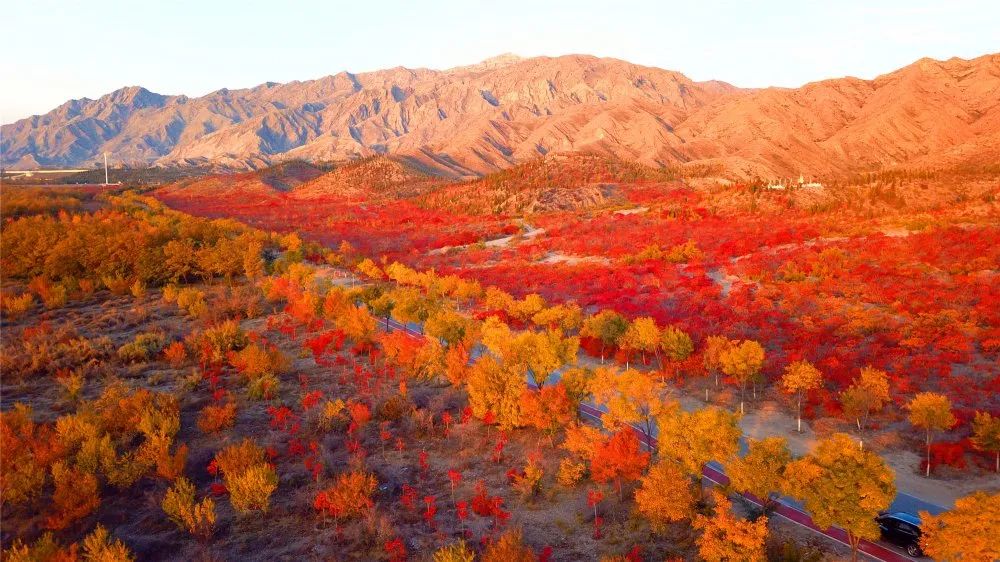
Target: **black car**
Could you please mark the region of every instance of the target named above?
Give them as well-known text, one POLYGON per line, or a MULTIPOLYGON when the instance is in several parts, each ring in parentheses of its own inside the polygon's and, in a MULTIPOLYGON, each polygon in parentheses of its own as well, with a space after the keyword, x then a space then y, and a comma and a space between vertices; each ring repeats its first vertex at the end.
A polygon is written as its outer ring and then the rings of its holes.
POLYGON ((919 517, 911 514, 900 512, 884 512, 874 519, 880 528, 882 539, 903 548, 910 557, 919 557, 923 555, 920 547, 921 521, 919 517))

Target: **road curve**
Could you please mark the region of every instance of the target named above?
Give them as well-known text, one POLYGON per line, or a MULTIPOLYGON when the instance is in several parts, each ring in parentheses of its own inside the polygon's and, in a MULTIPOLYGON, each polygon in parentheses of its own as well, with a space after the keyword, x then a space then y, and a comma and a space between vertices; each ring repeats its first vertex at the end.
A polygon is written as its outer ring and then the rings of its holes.
MULTIPOLYGON (((807 528, 838 542, 849 546, 846 532, 836 526, 824 530, 815 525, 809 515, 790 498, 778 498, 776 507, 772 513, 801 526, 807 528)), ((861 540, 859 551, 871 559, 884 562, 913 562, 913 559, 883 543, 861 540)), ((903 510, 905 505, 914 504, 919 509, 929 509, 936 513, 945 510, 941 507, 908 495, 900 493, 891 507, 903 510)), ((419 332, 420 326, 415 324, 404 325, 392 319, 377 318, 380 329, 388 328, 400 330, 414 338, 426 337, 419 332)), ((702 474, 705 481, 721 485, 727 485, 729 480, 718 463, 705 464, 702 474)), ((589 403, 582 403, 579 408, 581 416, 601 424, 601 410, 589 403)), ((657 441, 655 437, 647 435, 637 427, 631 426, 642 444, 651 449, 656 447, 657 441)), ((759 500, 748 494, 740 495, 759 506, 759 500)), ((528 381, 529 388, 538 388, 528 381)), ((912 513, 917 511, 904 510, 912 513)))

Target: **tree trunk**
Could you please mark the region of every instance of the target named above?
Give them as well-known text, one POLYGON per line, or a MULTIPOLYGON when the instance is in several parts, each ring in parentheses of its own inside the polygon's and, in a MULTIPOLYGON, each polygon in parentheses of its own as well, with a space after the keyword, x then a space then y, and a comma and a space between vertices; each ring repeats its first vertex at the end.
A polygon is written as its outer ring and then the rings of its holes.
POLYGON ((802 432, 801 425, 801 391, 798 396, 797 407, 797 430, 800 434, 802 432))
POLYGON ((656 450, 655 446, 653 445, 652 434, 652 418, 647 417, 645 421, 645 425, 646 443, 647 447, 651 452, 655 454, 656 450))
POLYGON ((930 453, 930 448, 931 442, 930 431, 928 428, 926 436, 926 449, 927 455, 926 466, 925 477, 929 477, 930 473, 931 466, 930 453))
POLYGON ((847 532, 848 540, 851 550, 851 558, 852 562, 857 562, 858 558, 858 550, 860 541, 860 537, 855 536, 853 533, 847 532))

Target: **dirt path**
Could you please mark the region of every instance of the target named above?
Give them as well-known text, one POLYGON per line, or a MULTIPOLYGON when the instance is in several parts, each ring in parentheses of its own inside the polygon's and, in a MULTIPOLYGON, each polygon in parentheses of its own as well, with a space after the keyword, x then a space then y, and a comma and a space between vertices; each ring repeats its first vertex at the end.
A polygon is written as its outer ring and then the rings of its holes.
MULTIPOLYGON (((546 229, 533 227, 527 222, 521 221, 521 225, 524 229, 524 232, 519 233, 512 235, 485 241, 484 246, 493 248, 506 246, 516 238, 527 239, 536 237, 544 233, 546 229)), ((446 246, 428 251, 427 255, 437 255, 446 253, 452 250, 462 250, 473 246, 476 244, 464 244, 466 245, 446 246)))

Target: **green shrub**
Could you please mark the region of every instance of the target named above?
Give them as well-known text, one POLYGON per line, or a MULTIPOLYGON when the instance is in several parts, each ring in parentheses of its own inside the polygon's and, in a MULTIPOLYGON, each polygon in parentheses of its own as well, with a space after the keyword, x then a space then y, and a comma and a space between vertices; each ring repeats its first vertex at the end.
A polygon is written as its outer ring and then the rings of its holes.
POLYGON ((125 362, 138 362, 147 361, 162 351, 166 344, 166 339, 163 333, 157 332, 145 332, 137 335, 133 341, 125 344, 118 348, 117 352, 119 359, 125 362))

